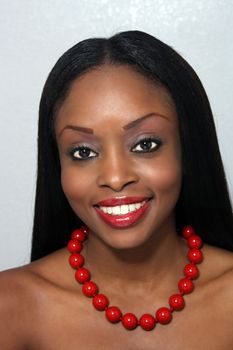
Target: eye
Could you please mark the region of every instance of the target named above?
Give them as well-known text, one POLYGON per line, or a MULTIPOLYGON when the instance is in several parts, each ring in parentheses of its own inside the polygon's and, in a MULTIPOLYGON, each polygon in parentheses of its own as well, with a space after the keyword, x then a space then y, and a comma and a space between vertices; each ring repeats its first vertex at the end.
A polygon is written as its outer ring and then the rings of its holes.
POLYGON ((73 160, 87 160, 96 157, 98 155, 97 152, 94 151, 88 147, 84 146, 79 146, 81 147, 76 147, 69 152, 73 160))
POLYGON ((152 152, 156 150, 160 147, 161 143, 161 141, 157 139, 151 138, 145 138, 141 140, 140 140, 135 146, 131 148, 131 151, 139 153, 143 153, 152 152))

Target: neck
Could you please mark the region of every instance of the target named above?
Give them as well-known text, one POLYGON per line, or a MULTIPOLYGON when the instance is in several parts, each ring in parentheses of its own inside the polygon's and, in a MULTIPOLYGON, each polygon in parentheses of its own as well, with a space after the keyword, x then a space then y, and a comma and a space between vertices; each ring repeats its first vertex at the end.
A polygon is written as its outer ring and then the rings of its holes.
POLYGON ((115 249, 107 245, 94 234, 90 233, 85 252, 86 264, 95 275, 96 279, 103 280, 103 275, 105 281, 123 284, 127 281, 127 285, 131 284, 131 286, 138 283, 138 281, 154 285, 161 281, 161 278, 170 279, 172 284, 180 276, 181 270, 186 260, 185 253, 187 249, 183 243, 182 239, 176 234, 174 220, 171 220, 151 236, 144 244, 134 248, 128 249, 115 249))

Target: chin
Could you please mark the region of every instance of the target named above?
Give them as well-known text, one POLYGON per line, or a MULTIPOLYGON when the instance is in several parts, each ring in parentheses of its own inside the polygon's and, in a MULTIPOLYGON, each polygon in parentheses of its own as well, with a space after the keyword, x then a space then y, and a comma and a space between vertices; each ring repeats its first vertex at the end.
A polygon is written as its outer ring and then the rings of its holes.
POLYGON ((123 250, 134 249, 138 248, 143 245, 149 240, 150 236, 146 235, 145 230, 143 235, 139 232, 135 232, 136 230, 133 232, 124 232, 126 231, 114 233, 111 235, 107 237, 101 237, 102 240, 105 244, 113 249, 118 250, 123 250))

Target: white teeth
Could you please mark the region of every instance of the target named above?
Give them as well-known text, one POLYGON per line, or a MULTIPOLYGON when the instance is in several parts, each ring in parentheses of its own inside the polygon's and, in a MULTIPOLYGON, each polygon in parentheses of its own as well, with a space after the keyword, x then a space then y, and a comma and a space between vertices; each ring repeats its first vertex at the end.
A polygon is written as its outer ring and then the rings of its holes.
POLYGON ((128 205, 123 205, 110 207, 106 207, 100 206, 99 209, 103 211, 105 213, 112 215, 122 215, 130 213, 128 212, 133 212, 141 208, 146 202, 147 201, 142 201, 144 202, 130 204, 128 205))
POLYGON ((135 204, 130 204, 129 207, 129 211, 132 212, 136 210, 136 208, 135 204))
POLYGON ((120 215, 121 213, 121 207, 119 206, 114 206, 116 207, 112 207, 112 214, 115 215, 120 215))
POLYGON ((129 206, 127 205, 122 205, 120 208, 120 212, 123 216, 123 214, 127 214, 129 211, 129 206))
POLYGON ((104 212, 109 213, 107 214, 112 214, 112 208, 110 207, 104 207, 104 212))

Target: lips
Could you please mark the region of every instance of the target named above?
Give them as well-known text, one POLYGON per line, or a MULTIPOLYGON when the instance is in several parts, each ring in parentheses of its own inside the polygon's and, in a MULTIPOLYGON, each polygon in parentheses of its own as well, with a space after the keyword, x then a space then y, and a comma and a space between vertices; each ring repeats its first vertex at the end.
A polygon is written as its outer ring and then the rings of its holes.
POLYGON ((100 201, 94 208, 99 216, 104 222, 113 227, 118 228, 128 227, 135 224, 145 215, 150 204, 149 202, 150 198, 142 197, 121 197, 119 198, 112 198, 100 201))
POLYGON ((150 199, 146 197, 136 196, 138 197, 125 197, 111 198, 104 200, 101 201, 96 204, 99 206, 107 206, 105 207, 120 205, 125 205, 135 203, 139 203, 150 199))

